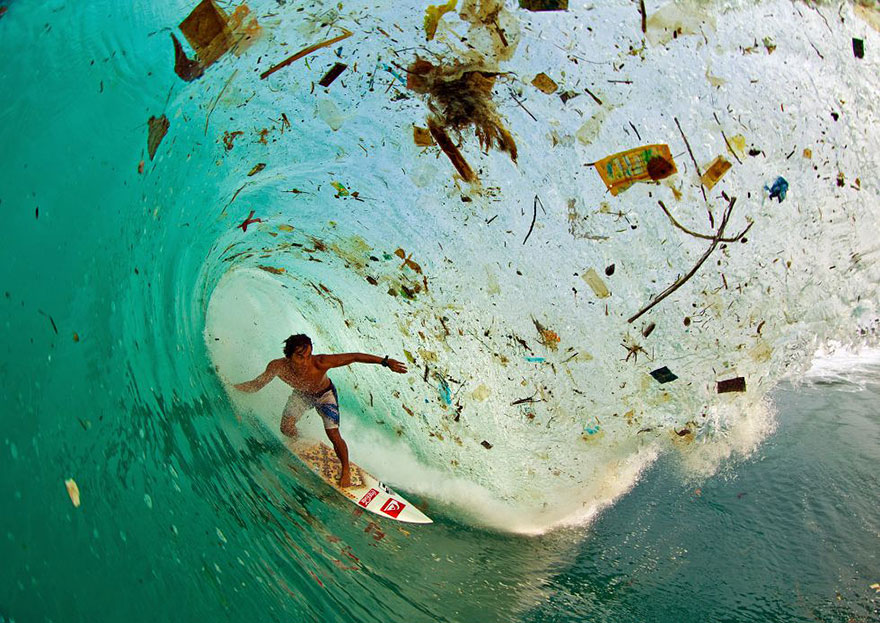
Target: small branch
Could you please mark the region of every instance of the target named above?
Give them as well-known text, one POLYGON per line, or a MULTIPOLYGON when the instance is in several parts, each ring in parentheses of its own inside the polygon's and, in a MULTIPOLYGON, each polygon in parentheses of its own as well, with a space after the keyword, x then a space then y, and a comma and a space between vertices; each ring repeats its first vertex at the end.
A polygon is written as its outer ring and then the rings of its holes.
POLYGON ((647 28, 646 23, 647 18, 646 15, 646 10, 644 0, 639 0, 639 8, 641 16, 641 29, 644 34, 647 28))
POLYGON ((319 49, 330 46, 351 36, 353 33, 342 27, 343 34, 337 37, 314 44, 303 49, 260 74, 260 78, 264 79, 279 70, 291 64, 297 60, 314 52, 319 49))
MULTIPOLYGON (((682 225, 673 217, 668 209, 662 201, 658 201, 658 203, 674 226, 686 233, 697 238, 709 240, 715 240, 715 236, 694 232, 686 228, 682 225)), ((718 238, 719 242, 738 242, 749 230, 754 223, 749 223, 749 225, 739 234, 732 238, 718 238)))
POLYGON ((236 69, 231 75, 212 104, 206 116, 206 121, 204 134, 207 135, 210 117, 223 94, 233 79, 236 75, 238 70, 236 69))
POLYGON ((730 144, 724 132, 716 113, 713 112, 713 116, 721 129, 721 133, 727 147, 729 151, 737 161, 740 165, 742 162, 733 149, 730 144))
POLYGON ((532 232, 535 224, 537 212, 537 205, 540 200, 536 194, 533 206, 533 218, 528 232, 526 236, 523 241, 524 246, 532 232))
POLYGON ((538 121, 536 117, 527 109, 525 107, 513 94, 512 90, 510 93, 512 99, 536 122, 538 121))
POLYGON ((588 89, 586 87, 585 89, 586 93, 591 96, 591 97, 598 105, 602 106, 603 104, 602 100, 600 99, 588 89))
MULTIPOLYGON (((702 172, 696 161, 688 141, 681 127, 677 118, 674 118, 676 124, 681 134, 686 146, 688 152, 700 179, 700 188, 704 199, 708 204, 708 200, 702 182, 702 172)), ((712 220, 711 215, 710 211, 710 220, 712 220)))
POLYGON ((737 197, 733 197, 726 208, 717 232, 708 249, 687 274, 677 280, 665 290, 655 297, 654 300, 628 319, 627 322, 631 323, 658 304, 682 285, 693 276, 712 253, 723 238, 723 235, 737 197))

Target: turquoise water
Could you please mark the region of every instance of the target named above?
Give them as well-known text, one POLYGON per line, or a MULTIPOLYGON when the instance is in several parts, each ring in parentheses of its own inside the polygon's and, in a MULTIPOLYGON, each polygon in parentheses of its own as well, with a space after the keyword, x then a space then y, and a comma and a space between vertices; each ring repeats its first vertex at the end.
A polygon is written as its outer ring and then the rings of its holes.
MULTIPOLYGON (((876 181, 871 175, 869 99, 878 87, 867 73, 849 75, 830 100, 866 98, 846 128, 812 120, 813 94, 787 103, 804 122, 790 133, 820 161, 832 152, 814 137, 826 131, 852 147, 821 174, 860 176, 861 190, 816 182, 812 163, 793 164, 756 119, 748 137, 766 151, 764 164, 794 182, 787 204, 746 202, 764 183, 749 160, 729 183, 755 224, 748 253, 723 252, 717 265, 743 284, 738 303, 711 277, 657 308, 655 342, 633 363, 618 344, 633 334, 624 319, 676 275, 675 260, 700 257, 705 245, 687 240, 669 246, 660 265, 640 269, 626 260, 648 256, 666 217, 633 212, 615 220, 599 209, 579 231, 564 207, 571 187, 584 184, 576 210, 607 200, 594 179, 564 172, 570 154, 528 148, 547 138, 512 101, 499 105, 521 142, 518 170, 505 154, 463 150, 485 177, 480 193, 452 181, 443 154, 414 152, 408 131, 425 118, 423 101, 396 97, 380 27, 402 40, 422 27, 421 9, 253 4, 265 37, 239 58, 229 54, 194 84, 176 78, 168 33, 192 8, 183 2, 137 6, 15 1, 0 18, 2 162, 0 184, 3 329, 0 400, 0 618, 18 621, 216 620, 317 621, 870 621, 878 618, 878 490, 880 368, 861 362, 800 380, 818 343, 833 338, 854 342, 876 316, 876 181), (391 381, 371 367, 339 372, 345 432, 356 459, 419 503, 437 523, 427 528, 406 527, 356 512, 294 459, 276 436, 281 387, 248 404, 225 384, 257 373, 288 333, 311 332, 320 349, 413 354, 412 374, 391 381), (349 44, 261 83, 254 71, 326 36, 330 9, 362 28, 349 44), (343 118, 340 130, 330 104, 314 104, 310 84, 338 59, 358 58, 345 86, 324 96, 343 118), (618 265, 609 313, 568 270, 570 256, 578 276, 588 266, 618 265), (715 364, 721 377, 747 374, 751 393, 738 403, 714 396, 715 364), (152 162, 146 153, 147 119, 165 113, 172 126, 152 162), (660 394, 646 373, 665 363, 691 383, 660 394), (405 295, 422 278, 394 254, 399 247, 421 264, 430 294, 405 295), (534 181, 550 189, 527 242, 534 181), (504 343, 506 331, 526 338, 539 365, 504 343), (533 318, 559 333, 558 351, 535 337, 533 318), (583 438, 582 428, 601 416, 602 438, 583 438), (74 508, 65 488, 67 478, 77 482, 82 504, 74 508), (267 222, 237 230, 252 209, 267 222), (544 401, 509 410, 509 402, 531 395, 544 401), (246 131, 227 152, 223 131, 246 131), (748 290, 755 273, 773 294, 748 290), (331 181, 359 193, 364 202, 341 195, 331 181), (772 260, 783 250, 795 271, 772 260), (453 386, 449 405, 436 387, 453 386), (698 427, 694 440, 673 433, 698 427), (828 221, 812 216, 815 199, 828 221), (292 123, 282 134, 281 111, 292 123), (622 423, 630 408, 637 424, 622 423)), ((562 145, 589 150, 571 137, 584 120, 556 119, 562 145)), ((642 187, 631 189, 612 210, 653 202, 642 187)), ((528 108, 545 120, 556 108, 530 94, 528 108)), ((662 65, 700 39, 684 36, 685 47, 651 56, 662 65)), ((821 17, 808 11, 803 32, 824 33, 821 17)), ((715 57, 712 71, 735 83, 737 72, 715 57)), ((876 32, 852 26, 871 50, 880 49, 876 32)), ((754 63, 792 59, 783 45, 754 63)), ((742 89, 754 72, 779 70, 770 65, 745 68, 742 89)), ((664 135, 649 139, 679 141, 667 115, 664 135)), ((628 113, 622 94, 600 93, 628 113)), ((547 54, 533 40, 526 61, 547 54)), ((678 113, 692 137, 701 125, 678 113)), ((631 120, 644 129, 654 109, 631 120)), ((833 48, 816 33, 826 58, 833 48)))

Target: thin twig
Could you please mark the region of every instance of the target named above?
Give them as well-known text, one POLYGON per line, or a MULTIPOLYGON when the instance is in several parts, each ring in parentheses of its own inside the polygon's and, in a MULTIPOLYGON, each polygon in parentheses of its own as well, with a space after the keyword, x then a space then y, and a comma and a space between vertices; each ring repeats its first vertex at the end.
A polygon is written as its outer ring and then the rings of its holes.
POLYGON ((639 141, 641 141, 641 138, 639 133, 635 126, 631 123, 633 122, 629 122, 629 124, 636 134, 639 141))
POLYGON ((513 94, 512 90, 510 93, 512 99, 536 122, 538 121, 536 117, 527 109, 525 107, 513 94))
POLYGON ((586 93, 591 96, 594 101, 599 105, 602 106, 603 104, 602 100, 600 99, 588 89, 586 87, 585 89, 586 93))
POLYGON ((538 196, 536 194, 533 206, 533 218, 531 222, 531 225, 527 234, 523 241, 523 245, 525 244, 533 230, 535 224, 537 213, 537 207, 539 200, 538 196))
POLYGON ((647 28, 646 23, 647 18, 646 15, 646 10, 644 0, 639 0, 639 8, 641 16, 641 29, 644 34, 647 28))
POLYGON ((297 60, 322 48, 327 47, 352 36, 352 32, 340 27, 343 32, 340 36, 314 44, 303 49, 260 74, 260 78, 264 79, 275 72, 291 64, 297 60))
MULTIPOLYGON (((700 188, 705 201, 709 203, 702 183, 702 173, 700 168, 696 161, 688 141, 681 127, 677 118, 674 118, 676 124, 684 140, 687 150, 700 178, 700 188)), ((710 220, 714 222, 710 210, 710 220)))
POLYGON ((206 116, 206 121, 204 134, 207 135, 210 117, 223 94, 233 79, 236 75, 238 70, 236 69, 231 75, 225 84, 212 104, 206 116))
POLYGON ((702 264, 707 260, 723 237, 724 230, 727 224, 734 205, 736 201, 736 197, 732 197, 725 211, 715 237, 712 238, 712 243, 707 250, 690 271, 684 276, 678 279, 665 290, 655 297, 654 300, 628 319, 627 323, 632 323, 645 313, 651 309, 676 290, 695 274, 702 264))
MULTIPOLYGON (((688 234, 697 238, 710 240, 714 240, 716 236, 694 232, 686 228, 675 219, 662 201, 658 201, 658 203, 674 226, 688 234)), ((754 223, 749 223, 749 225, 739 234, 732 238, 719 238, 719 242, 738 242, 749 230, 754 223)))
POLYGON ((731 146, 724 132, 716 113, 713 112, 713 116, 721 129, 721 133, 727 147, 730 153, 731 153, 740 165, 742 162, 739 158, 736 153, 731 146))

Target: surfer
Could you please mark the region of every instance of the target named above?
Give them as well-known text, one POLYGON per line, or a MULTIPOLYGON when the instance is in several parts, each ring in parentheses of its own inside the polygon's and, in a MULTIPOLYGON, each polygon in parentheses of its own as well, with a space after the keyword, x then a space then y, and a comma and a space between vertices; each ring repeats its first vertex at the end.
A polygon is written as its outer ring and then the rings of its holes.
POLYGON ((313 356, 311 340, 306 334, 292 335, 284 341, 284 357, 270 361, 262 374, 250 381, 234 385, 236 389, 249 393, 259 391, 276 376, 294 389, 283 411, 280 429, 288 437, 297 437, 296 422, 307 409, 314 407, 322 417, 326 434, 331 442, 342 467, 339 482, 340 487, 351 486, 347 445, 339 433, 339 406, 337 390, 326 374, 329 369, 357 363, 379 364, 398 373, 405 373, 407 369, 404 363, 396 360, 363 353, 321 354, 313 356))

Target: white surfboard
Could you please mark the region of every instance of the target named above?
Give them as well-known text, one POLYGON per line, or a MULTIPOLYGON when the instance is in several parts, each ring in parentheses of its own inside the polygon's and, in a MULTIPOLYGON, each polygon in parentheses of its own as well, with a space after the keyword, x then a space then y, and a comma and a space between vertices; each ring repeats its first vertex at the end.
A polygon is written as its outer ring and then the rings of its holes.
POLYGON ((321 442, 301 440, 286 440, 285 445, 317 475, 326 483, 351 502, 366 510, 386 518, 406 523, 429 524, 434 522, 411 503, 363 469, 350 461, 350 466, 352 486, 343 488, 337 484, 340 473, 340 463, 333 449, 321 442))

